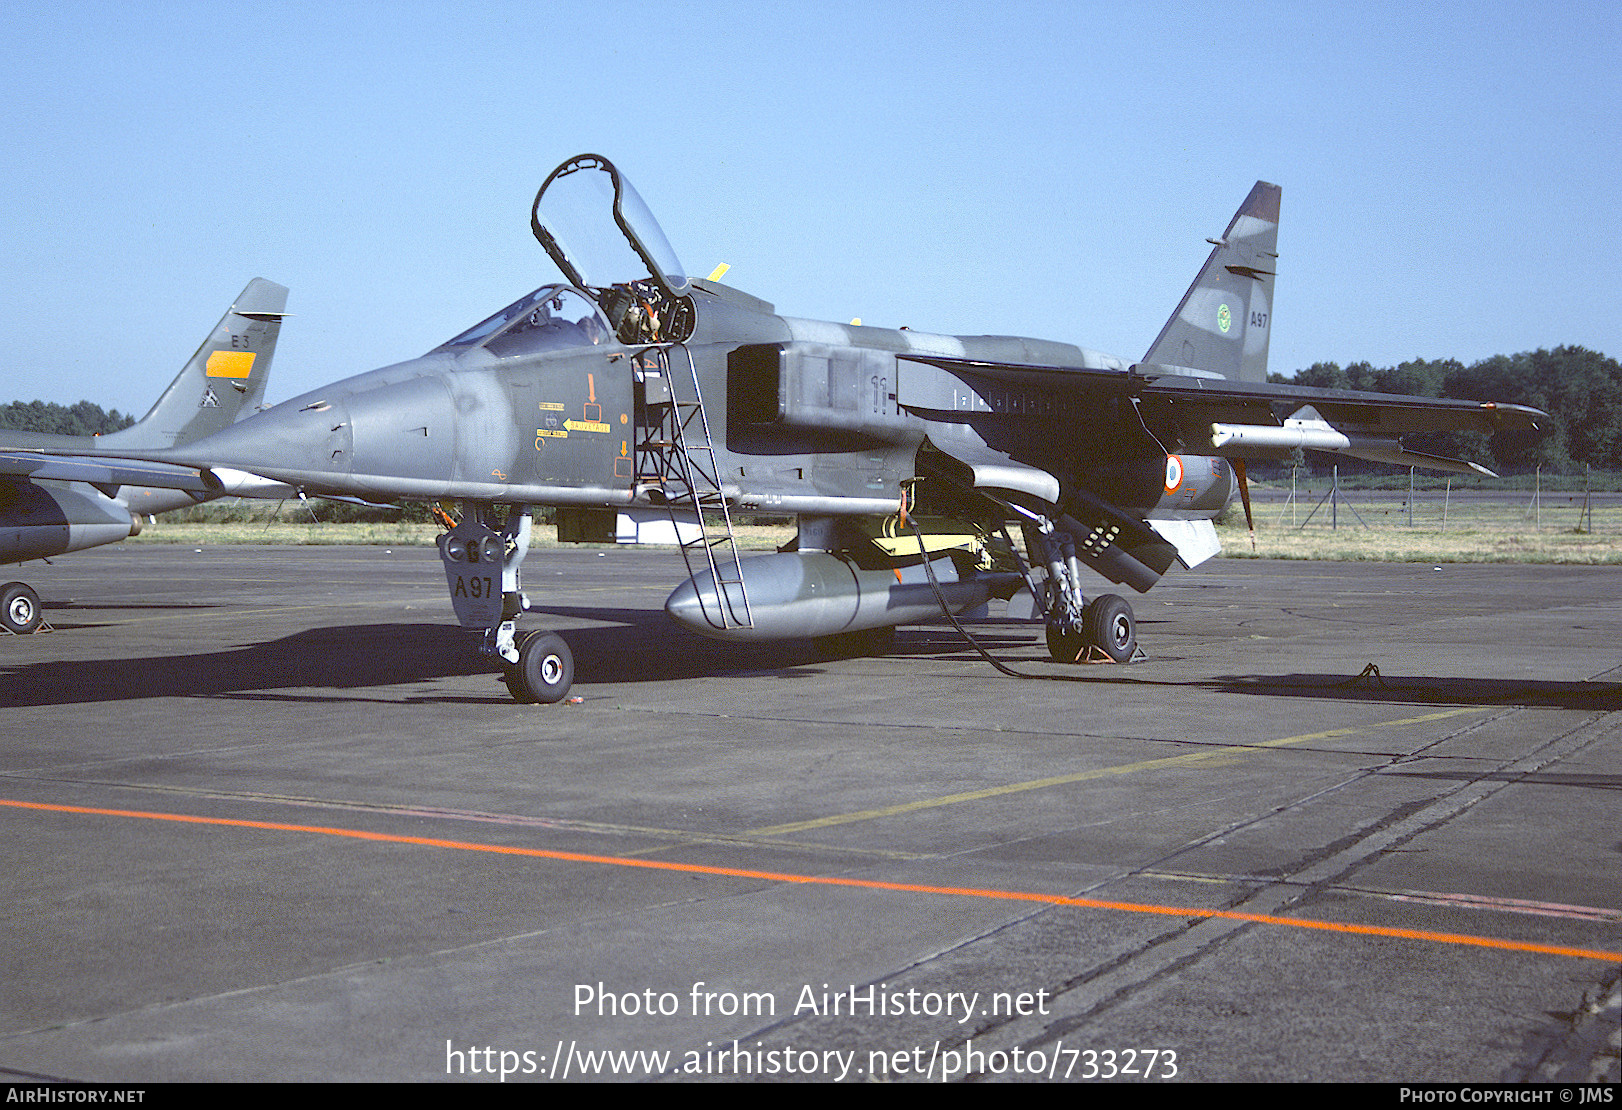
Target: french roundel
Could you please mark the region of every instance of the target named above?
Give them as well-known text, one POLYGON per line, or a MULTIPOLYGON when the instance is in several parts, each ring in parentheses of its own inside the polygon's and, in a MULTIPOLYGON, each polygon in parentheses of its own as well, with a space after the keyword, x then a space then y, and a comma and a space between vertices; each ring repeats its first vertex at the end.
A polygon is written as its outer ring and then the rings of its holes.
POLYGON ((1176 455, 1167 455, 1164 487, 1166 494, 1175 493, 1181 486, 1184 476, 1184 468, 1182 460, 1176 455))

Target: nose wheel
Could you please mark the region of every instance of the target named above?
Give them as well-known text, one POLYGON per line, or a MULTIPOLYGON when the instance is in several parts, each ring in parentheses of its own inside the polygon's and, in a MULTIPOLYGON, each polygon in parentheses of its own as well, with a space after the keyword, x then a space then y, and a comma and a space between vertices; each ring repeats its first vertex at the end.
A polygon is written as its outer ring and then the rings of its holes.
POLYGON ((562 638, 554 633, 532 631, 523 635, 518 644, 519 659, 517 663, 504 665, 504 680, 513 698, 523 704, 550 704, 563 700, 571 688, 574 668, 571 652, 562 638))

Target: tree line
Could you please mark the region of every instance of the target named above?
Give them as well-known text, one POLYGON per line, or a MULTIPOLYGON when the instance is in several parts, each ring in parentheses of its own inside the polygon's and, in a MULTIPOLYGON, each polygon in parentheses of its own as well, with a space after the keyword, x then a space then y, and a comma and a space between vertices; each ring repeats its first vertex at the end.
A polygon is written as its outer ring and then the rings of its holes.
MULTIPOLYGON (((1497 355, 1467 366, 1456 360, 1415 360, 1382 369, 1363 361, 1344 367, 1328 362, 1316 363, 1290 378, 1271 373, 1268 380, 1282 384, 1521 404, 1545 410, 1551 418, 1545 435, 1518 434, 1446 433, 1406 436, 1403 442, 1408 448, 1477 462, 1503 474, 1528 473, 1540 467, 1547 473, 1583 474, 1586 465, 1602 471, 1622 471, 1622 363, 1577 345, 1510 355, 1497 355)), ((1386 470, 1382 465, 1343 458, 1342 471, 1386 470)))
POLYGON ((31 402, 16 401, 0 407, 0 428, 54 434, 82 436, 109 434, 136 423, 133 416, 120 414, 118 410, 104 411, 100 406, 84 400, 70 406, 36 400, 31 402))

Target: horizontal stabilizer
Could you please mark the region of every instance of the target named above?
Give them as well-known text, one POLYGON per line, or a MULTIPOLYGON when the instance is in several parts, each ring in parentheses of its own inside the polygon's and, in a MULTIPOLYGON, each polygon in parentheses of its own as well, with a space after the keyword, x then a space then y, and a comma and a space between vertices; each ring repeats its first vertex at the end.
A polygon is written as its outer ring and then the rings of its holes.
POLYGON ((62 457, 26 451, 0 451, 0 475, 20 477, 32 481, 58 481, 83 482, 102 488, 116 488, 129 485, 158 487, 214 496, 220 492, 219 486, 194 468, 158 463, 70 456, 62 457))

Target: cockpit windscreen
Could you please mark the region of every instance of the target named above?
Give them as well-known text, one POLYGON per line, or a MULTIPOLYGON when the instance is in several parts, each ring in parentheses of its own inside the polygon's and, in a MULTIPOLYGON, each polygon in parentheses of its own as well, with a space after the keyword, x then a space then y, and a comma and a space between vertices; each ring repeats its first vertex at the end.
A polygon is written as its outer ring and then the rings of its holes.
POLYGON ((539 289, 443 344, 435 350, 461 351, 481 346, 498 358, 569 348, 599 345, 609 340, 611 331, 595 305, 570 287, 550 284, 539 289))

